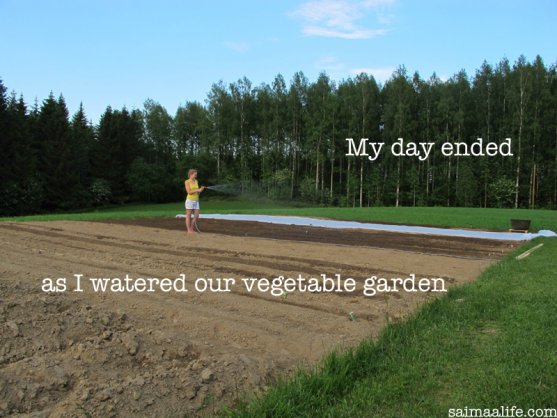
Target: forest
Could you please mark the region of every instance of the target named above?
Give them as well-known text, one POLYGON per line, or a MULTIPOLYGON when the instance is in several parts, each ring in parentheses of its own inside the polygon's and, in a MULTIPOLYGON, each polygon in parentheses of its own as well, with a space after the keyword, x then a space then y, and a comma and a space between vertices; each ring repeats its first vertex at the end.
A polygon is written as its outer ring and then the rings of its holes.
POLYGON ((463 70, 445 80, 434 74, 425 80, 419 73, 409 74, 404 66, 399 67, 385 83, 379 83, 370 75, 365 73, 336 82, 323 72, 312 82, 301 72, 295 73, 288 83, 280 73, 268 84, 254 85, 245 77, 226 85, 222 80, 212 85, 204 103, 185 101, 173 115, 153 99, 146 100, 142 109, 114 109, 108 106, 96 124, 89 120, 83 106, 71 116, 63 96, 51 94, 40 103, 28 104, 20 94, 11 93, 0 79, 0 216, 70 210, 130 202, 164 202, 184 199, 183 181, 189 168, 198 168, 201 184, 234 184, 244 193, 276 200, 296 201, 325 206, 433 206, 557 208, 557 66, 545 64, 540 56, 529 62, 522 55, 512 64, 506 58, 495 64, 483 63, 472 77, 463 70), (451 141, 471 143, 479 139, 499 143, 511 137, 513 156, 445 157, 436 146, 427 159, 382 155, 374 161, 347 155, 346 138, 368 138, 390 144, 398 138, 439 144, 451 141))

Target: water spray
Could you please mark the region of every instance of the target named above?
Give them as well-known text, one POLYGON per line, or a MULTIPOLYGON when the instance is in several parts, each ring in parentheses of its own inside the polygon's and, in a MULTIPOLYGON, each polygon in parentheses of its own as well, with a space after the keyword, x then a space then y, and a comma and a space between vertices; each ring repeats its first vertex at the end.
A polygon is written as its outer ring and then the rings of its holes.
POLYGON ((249 199, 250 198, 255 199, 265 197, 267 193, 261 186, 258 182, 248 181, 237 181, 235 182, 218 184, 209 186, 206 186, 206 188, 216 192, 232 196, 242 196, 249 199))
POLYGON ((210 186, 206 186, 207 189, 213 190, 221 193, 234 195, 238 195, 242 194, 242 191, 240 185, 236 183, 231 183, 233 184, 221 184, 210 186))

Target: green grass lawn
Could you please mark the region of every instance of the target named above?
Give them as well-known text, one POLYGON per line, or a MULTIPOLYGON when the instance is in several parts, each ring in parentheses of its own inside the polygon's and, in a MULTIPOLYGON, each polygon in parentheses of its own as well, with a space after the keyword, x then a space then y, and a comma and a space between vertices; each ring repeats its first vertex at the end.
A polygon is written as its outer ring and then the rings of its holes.
POLYGON ((350 351, 330 354, 316 369, 299 371, 295 376, 272 385, 266 394, 225 412, 227 416, 240 417, 446 417, 450 408, 497 408, 503 405, 525 408, 557 408, 557 291, 556 270, 557 239, 545 238, 530 242, 484 272, 476 282, 452 289, 446 296, 425 305, 411 318, 401 323, 388 325, 377 340, 366 340, 350 351), (543 241, 544 247, 518 262, 513 256, 543 241))
MULTIPOLYGON (((173 217, 179 213, 184 213, 185 209, 183 200, 182 202, 157 204, 129 204, 93 210, 68 213, 59 213, 34 215, 11 217, 0 217, 0 221, 41 221, 64 220, 95 220, 125 218, 154 217, 173 217)), ((285 207, 282 204, 264 200, 242 200, 238 199, 218 200, 213 199, 202 201, 202 211, 206 213, 240 213, 251 210, 258 210, 265 211, 285 207)))
MULTIPOLYGON (((545 210, 504 209, 456 208, 432 207, 398 207, 347 208, 327 207, 308 207, 292 206, 284 203, 261 200, 248 200, 234 199, 220 200, 213 199, 202 201, 202 212, 207 213, 267 214, 272 215, 307 216, 347 220, 394 223, 410 225, 423 225, 500 230, 507 230, 510 226, 510 218, 532 219, 532 230, 549 229, 557 232, 557 211, 545 210)), ((0 221, 13 220, 24 221, 71 220, 96 220, 118 218, 173 216, 184 211, 183 202, 162 204, 132 204, 78 213, 56 214, 24 216, 11 218, 0 218, 0 221)))

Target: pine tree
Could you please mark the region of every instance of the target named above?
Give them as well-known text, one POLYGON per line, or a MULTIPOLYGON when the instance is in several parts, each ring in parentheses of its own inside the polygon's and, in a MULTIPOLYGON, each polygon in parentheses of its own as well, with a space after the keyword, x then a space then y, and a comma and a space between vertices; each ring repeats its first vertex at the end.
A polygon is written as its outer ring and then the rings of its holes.
MULTIPOLYGON (((128 172, 133 161, 144 152, 145 159, 153 159, 158 163, 157 156, 153 154, 153 149, 150 143, 142 145, 141 140, 143 135, 142 118, 141 114, 135 111, 131 113, 126 109, 114 110, 109 106, 101 117, 92 151, 92 172, 94 178, 106 180, 110 187, 110 192, 113 201, 122 203, 130 200, 131 188, 128 182, 128 172)), ((171 176, 165 181, 173 181, 171 176)))
POLYGON ((44 199, 44 208, 48 210, 73 207, 77 183, 77 173, 73 169, 72 154, 69 131, 68 111, 63 96, 56 100, 52 93, 43 103, 38 117, 36 135, 40 149, 39 162, 39 172, 43 187, 44 199))
POLYGON ((0 152, 0 186, 5 186, 8 181, 12 179, 11 165, 11 161, 15 154, 15 147, 8 136, 9 128, 8 99, 6 95, 7 90, 0 78, 0 148, 2 152, 0 152))
POLYGON ((86 206, 90 204, 89 190, 91 183, 91 169, 90 156, 91 150, 94 144, 94 130, 86 117, 82 102, 79 108, 72 118, 70 125, 71 163, 72 165, 71 170, 77 173, 77 185, 76 198, 81 206, 86 206))

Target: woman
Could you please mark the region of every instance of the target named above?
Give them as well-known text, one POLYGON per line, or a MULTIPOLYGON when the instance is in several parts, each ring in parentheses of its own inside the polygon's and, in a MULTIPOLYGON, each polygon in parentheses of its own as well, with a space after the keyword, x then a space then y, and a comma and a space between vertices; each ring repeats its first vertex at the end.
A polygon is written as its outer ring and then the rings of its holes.
POLYGON ((186 228, 188 233, 195 233, 196 222, 199 217, 199 195, 205 188, 205 186, 199 187, 197 179, 197 170, 191 168, 188 172, 188 178, 185 182, 185 188, 187 193, 187 197, 185 202, 186 214, 186 228), (193 214, 193 220, 192 217, 192 212, 193 214))

